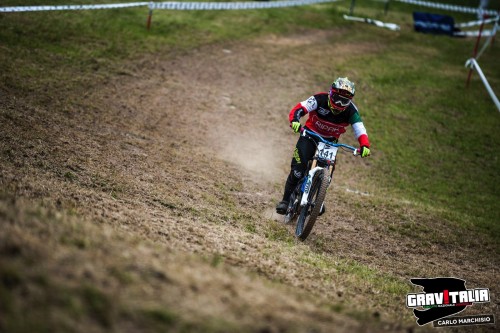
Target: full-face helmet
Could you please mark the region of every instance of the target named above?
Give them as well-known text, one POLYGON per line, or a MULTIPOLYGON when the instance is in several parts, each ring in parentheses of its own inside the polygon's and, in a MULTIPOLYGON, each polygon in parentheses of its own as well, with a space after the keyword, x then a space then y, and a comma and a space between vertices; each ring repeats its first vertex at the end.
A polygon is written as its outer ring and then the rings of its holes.
POLYGON ((332 84, 329 93, 329 105, 331 110, 333 114, 338 114, 342 112, 350 105, 351 101, 355 94, 355 87, 354 83, 350 81, 347 77, 338 77, 332 84))

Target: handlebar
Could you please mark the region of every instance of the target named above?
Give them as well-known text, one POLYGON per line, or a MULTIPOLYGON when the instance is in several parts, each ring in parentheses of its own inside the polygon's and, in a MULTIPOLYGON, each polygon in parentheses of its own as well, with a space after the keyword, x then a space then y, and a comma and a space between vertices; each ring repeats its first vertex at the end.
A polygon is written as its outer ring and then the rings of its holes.
POLYGON ((341 143, 335 143, 324 139, 322 136, 315 132, 311 130, 301 127, 300 129, 301 135, 308 135, 313 136, 317 138, 321 141, 328 145, 336 147, 345 148, 352 151, 354 156, 359 156, 359 149, 349 145, 341 143))

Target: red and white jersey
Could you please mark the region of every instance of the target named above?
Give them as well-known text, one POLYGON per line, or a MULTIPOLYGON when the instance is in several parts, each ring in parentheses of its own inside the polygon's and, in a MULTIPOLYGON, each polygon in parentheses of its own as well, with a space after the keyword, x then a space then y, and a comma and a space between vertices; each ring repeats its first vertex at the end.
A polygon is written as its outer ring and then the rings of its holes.
POLYGON ((338 140, 342 134, 346 132, 346 127, 351 125, 355 136, 361 146, 369 147, 370 145, 367 132, 357 108, 353 102, 342 112, 336 115, 332 113, 328 104, 328 94, 324 92, 313 95, 306 100, 299 103, 290 111, 289 116, 290 122, 295 121, 299 121, 302 116, 309 115, 304 126, 316 132, 328 140, 338 140))

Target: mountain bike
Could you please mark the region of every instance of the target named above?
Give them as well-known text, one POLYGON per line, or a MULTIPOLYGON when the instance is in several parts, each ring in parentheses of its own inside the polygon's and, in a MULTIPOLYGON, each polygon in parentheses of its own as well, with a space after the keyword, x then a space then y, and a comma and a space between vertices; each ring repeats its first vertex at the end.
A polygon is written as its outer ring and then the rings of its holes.
POLYGON ((331 182, 336 162, 336 158, 339 148, 352 151, 354 156, 359 156, 359 149, 345 144, 331 142, 324 139, 317 133, 308 129, 302 128, 301 135, 308 137, 315 143, 317 148, 314 157, 308 163, 307 173, 300 181, 290 196, 289 205, 283 221, 288 224, 297 220, 295 236, 302 241, 306 239, 310 233, 315 223, 317 218, 320 214, 327 190, 331 182))

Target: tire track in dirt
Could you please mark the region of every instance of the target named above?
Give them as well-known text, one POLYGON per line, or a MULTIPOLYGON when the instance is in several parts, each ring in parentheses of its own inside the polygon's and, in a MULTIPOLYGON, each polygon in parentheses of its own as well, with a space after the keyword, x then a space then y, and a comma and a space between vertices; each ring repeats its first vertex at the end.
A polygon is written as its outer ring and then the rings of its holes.
MULTIPOLYGON (((203 136, 210 139, 210 147, 222 158, 240 167, 246 174, 244 185, 249 187, 248 192, 270 189, 269 184, 273 184, 277 189, 268 194, 269 205, 263 216, 268 218, 276 200, 280 197, 281 187, 288 171, 288 163, 296 138, 289 134, 287 115, 289 109, 299 100, 308 96, 303 87, 313 87, 322 91, 321 83, 313 81, 309 71, 318 72, 331 65, 320 60, 325 50, 341 63, 343 54, 353 55, 377 49, 374 45, 354 45, 342 44, 328 45, 330 35, 317 34, 295 38, 283 38, 271 37, 245 45, 222 47, 191 57, 177 69, 175 76, 188 87, 194 85, 196 91, 207 97, 207 109, 198 121, 211 129, 203 136), (322 52, 309 52, 308 57, 318 60, 312 68, 303 66, 303 50, 313 44, 320 44, 322 52), (257 183, 257 189, 251 187, 252 181, 257 183)), ((328 223, 319 223, 314 233, 321 242, 310 241, 311 247, 320 254, 327 253, 363 263, 379 272, 386 272, 405 280, 415 276, 467 276, 471 285, 489 286, 495 294, 495 280, 500 262, 497 256, 489 256, 495 249, 494 245, 475 235, 455 230, 451 221, 439 220, 418 211, 418 206, 397 207, 394 211, 386 208, 378 209, 376 201, 344 192, 352 184, 347 175, 359 172, 369 172, 369 167, 357 161, 348 161, 348 156, 342 156, 334 195, 330 195, 327 201, 332 209, 325 217, 328 223), (443 231, 429 240, 389 231, 391 227, 406 226, 431 229, 437 223, 443 231), (360 206, 370 209, 372 223, 361 220, 354 214, 348 213, 352 206, 360 206), (461 246, 465 238, 468 246, 461 246), (342 231, 332 233, 332 229, 342 231), (448 259, 450 252, 454 258, 448 259), (478 270, 483 274, 474 274, 478 270)), ((497 305, 492 304, 485 309, 497 312, 497 305)), ((331 295, 325 288, 312 288, 331 295)))
MULTIPOLYGON (((428 219, 413 206, 402 212, 400 206, 378 208, 376 199, 345 192, 346 187, 361 186, 346 176, 360 169, 369 173, 371 164, 342 157, 334 188, 328 195, 329 210, 305 244, 294 242, 291 229, 274 222, 273 208, 281 193, 296 137, 288 129, 287 112, 294 104, 316 91, 325 90, 325 83, 310 73, 331 73, 345 56, 380 50, 375 45, 334 43, 337 32, 310 31, 301 35, 285 37, 270 36, 245 43, 209 46, 178 57, 152 57, 131 65, 126 76, 114 79, 91 95, 90 101, 68 114, 51 114, 49 110, 35 110, 18 102, 13 106, 31 117, 13 116, 2 148, 18 151, 2 168, 1 181, 19 196, 44 202, 48 205, 73 210, 85 217, 122 232, 153 241, 173 260, 164 265, 180 290, 176 302, 185 312, 196 311, 215 318, 237 304, 243 304, 231 315, 250 324, 253 315, 277 330, 293 331, 292 318, 304 325, 298 331, 317 321, 317 330, 328 332, 333 325, 341 331, 402 331, 412 320, 411 315, 394 315, 402 312, 400 304, 378 304, 375 296, 380 290, 341 271, 343 266, 321 267, 323 261, 352 260, 405 281, 412 275, 431 276, 435 274, 469 276, 476 257, 486 258, 491 247, 472 240, 470 248, 462 249, 458 235, 449 242, 439 239, 419 248, 420 240, 390 231, 391 224, 398 224, 402 215, 414 215, 413 224, 427 226, 439 222, 428 219), (206 256, 211 260, 222 260, 236 278, 228 280, 226 273, 199 263, 183 266, 181 259, 186 253, 206 256), (337 304, 379 316, 366 319, 371 328, 348 316, 328 309, 337 304), (231 301, 221 302, 217 289, 238 290, 231 301), (352 208, 370 210, 370 222, 352 208), (14 143, 15 131, 30 129, 32 134, 24 133, 14 143), (276 291, 271 281, 283 282, 285 291, 276 291), (445 252, 455 254, 452 260, 443 259, 445 252), (256 281, 248 281, 248 272, 257 276, 256 281), (307 299, 298 287, 312 294, 307 299), (336 63, 325 60, 325 51, 336 63), (197 298, 205 305, 197 310, 197 298)), ((495 293, 498 257, 494 256, 480 265, 484 273, 471 282, 488 287, 495 293)), ((452 225, 444 221, 443 226, 452 233, 452 225)))

